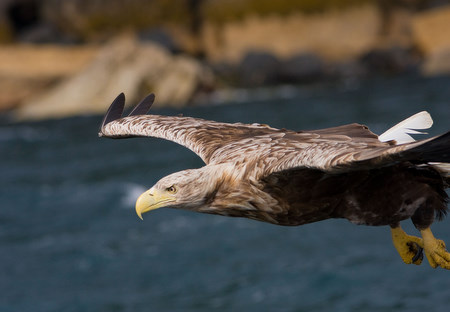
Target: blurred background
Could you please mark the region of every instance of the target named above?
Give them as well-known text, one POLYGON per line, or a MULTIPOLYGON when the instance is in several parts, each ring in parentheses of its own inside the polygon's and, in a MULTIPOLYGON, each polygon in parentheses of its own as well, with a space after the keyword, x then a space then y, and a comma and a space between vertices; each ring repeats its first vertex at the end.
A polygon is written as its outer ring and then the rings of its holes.
POLYGON ((49 0, 0 0, 0 89, 9 91, 0 93, 0 111, 7 112, 20 119, 39 119, 103 112, 105 104, 120 91, 124 91, 132 102, 151 92, 155 92, 161 105, 183 106, 236 100, 237 95, 229 89, 340 82, 351 87, 363 80, 378 76, 417 75, 429 77, 448 74, 450 70, 450 0, 385 0, 381 1, 329 0, 314 1, 302 0, 169 0, 163 1, 119 0, 71 1, 49 0))
MULTIPOLYGON (((388 228, 357 227, 344 220, 331 220, 295 228, 278 227, 253 221, 162 209, 147 215, 142 223, 133 212, 137 196, 165 175, 179 170, 203 166, 198 156, 175 144, 154 139, 108 140, 96 137, 102 115, 117 94, 124 91, 130 106, 152 91, 156 94, 154 114, 191 116, 228 122, 257 122, 294 130, 322 128, 355 122, 366 124, 377 134, 422 109, 430 112, 436 123, 430 131, 431 136, 450 130, 450 1, 414 0, 282 0, 278 1, 260 0, 93 0, 0 0, 0 294, 0 311, 424 311, 446 311, 450 305, 448 272, 431 269, 425 261, 420 267, 404 265, 392 245, 388 228)), ((450 242, 448 220, 434 225, 436 236, 450 242)), ((407 221, 404 226, 412 235, 418 232, 407 221)))

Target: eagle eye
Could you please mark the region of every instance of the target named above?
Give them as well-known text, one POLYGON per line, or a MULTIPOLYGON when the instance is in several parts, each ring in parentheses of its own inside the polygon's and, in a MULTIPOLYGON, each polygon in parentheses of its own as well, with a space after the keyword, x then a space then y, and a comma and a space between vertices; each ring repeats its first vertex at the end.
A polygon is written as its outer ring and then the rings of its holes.
POLYGON ((172 186, 169 187, 165 190, 168 192, 172 194, 175 194, 177 192, 177 188, 176 187, 172 185, 172 186))

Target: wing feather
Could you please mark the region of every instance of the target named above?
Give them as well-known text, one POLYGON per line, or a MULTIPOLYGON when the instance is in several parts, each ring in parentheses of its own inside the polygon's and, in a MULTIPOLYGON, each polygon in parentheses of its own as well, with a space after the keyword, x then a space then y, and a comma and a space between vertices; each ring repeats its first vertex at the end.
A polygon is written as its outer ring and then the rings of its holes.
POLYGON ((442 136, 416 142, 393 146, 393 142, 382 142, 366 126, 354 124, 319 130, 294 132, 289 130, 272 128, 262 124, 223 123, 188 117, 180 117, 153 115, 134 115, 147 111, 155 97, 150 96, 143 100, 130 116, 121 118, 125 98, 122 93, 113 103, 103 121, 99 135, 112 138, 136 137, 155 137, 172 141, 191 149, 207 164, 230 162, 235 163, 247 163, 248 170, 255 170, 254 178, 259 178, 275 172, 296 168, 311 168, 331 172, 349 171, 382 166, 401 160, 435 162, 450 162, 448 154, 449 133, 442 136))
POLYGON ((320 141, 319 139, 315 139, 313 144, 306 144, 302 147, 297 144, 290 148, 284 148, 276 150, 279 144, 276 144, 274 150, 276 155, 267 158, 274 160, 269 164, 265 164, 262 176, 276 172, 299 167, 306 167, 336 173, 346 171, 351 171, 375 168, 406 161, 418 164, 423 164, 439 162, 450 163, 450 132, 428 139, 400 145, 390 145, 386 143, 372 144, 357 142, 320 141))
POLYGON ((433 125, 433 121, 429 113, 425 111, 422 111, 402 121, 389 129, 379 136, 379 140, 385 142, 385 141, 394 140, 398 144, 410 143, 416 140, 409 135, 411 134, 426 134, 425 132, 421 132, 416 130, 421 130, 428 129, 433 125))
POLYGON ((260 125, 249 125, 238 123, 233 124, 223 123, 188 117, 180 117, 153 115, 141 115, 125 117, 109 123, 102 128, 100 135, 113 138, 128 137, 152 137, 165 139, 179 144, 188 148, 197 154, 204 162, 208 164, 212 156, 217 149, 227 145, 231 142, 240 141, 245 138, 249 138, 270 133, 274 133, 278 130, 260 125))
POLYGON ((100 129, 100 134, 105 125, 115 120, 120 118, 122 115, 125 104, 125 97, 124 93, 120 93, 115 99, 110 106, 102 121, 100 129))
POLYGON ((130 113, 129 116, 142 115, 147 114, 147 113, 150 109, 155 99, 155 95, 152 93, 144 98, 130 113))
POLYGON ((203 161, 208 164, 212 155, 218 149, 230 143, 244 139, 278 132, 279 130, 268 126, 259 124, 225 123, 210 121, 197 118, 174 116, 146 115, 141 115, 147 112, 154 100, 154 95, 152 94, 146 97, 130 114, 130 116, 121 118, 125 102, 125 98, 122 92, 113 102, 107 112, 104 118, 100 129, 99 136, 118 139, 120 138, 139 137, 151 137, 160 138, 172 141, 188 148, 195 152, 203 161))

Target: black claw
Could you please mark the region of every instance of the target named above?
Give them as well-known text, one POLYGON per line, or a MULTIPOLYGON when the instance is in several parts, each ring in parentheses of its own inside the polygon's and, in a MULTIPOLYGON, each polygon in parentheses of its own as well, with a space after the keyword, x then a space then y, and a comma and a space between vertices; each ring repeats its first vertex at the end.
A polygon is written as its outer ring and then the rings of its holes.
POLYGON ((414 263, 420 260, 423 260, 423 248, 418 245, 417 243, 413 243, 416 247, 417 251, 415 255, 412 259, 413 264, 414 263))

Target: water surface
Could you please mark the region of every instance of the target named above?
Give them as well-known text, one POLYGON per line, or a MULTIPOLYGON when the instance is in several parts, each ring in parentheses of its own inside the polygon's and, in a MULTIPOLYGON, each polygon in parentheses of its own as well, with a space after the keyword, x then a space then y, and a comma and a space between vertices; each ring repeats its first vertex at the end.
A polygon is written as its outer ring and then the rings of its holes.
MULTIPOLYGON (((420 266, 404 265, 392 245, 388 228, 356 226, 344 220, 331 220, 299 227, 280 227, 255 221, 161 209, 145 215, 144 222, 138 219, 133 209, 136 197, 163 176, 182 169, 199 167, 203 164, 195 154, 173 143, 155 139, 109 140, 97 138, 97 130, 102 116, 93 116, 41 122, 0 125, 0 311, 326 311, 446 311, 450 303, 450 272, 431 269, 426 261, 420 266)), ((155 113, 172 115, 179 114, 230 122, 258 122, 297 130, 320 128, 355 122, 365 123, 378 134, 407 116, 422 110, 428 110, 436 120, 431 135, 450 129, 450 79, 401 78, 377 80, 358 85, 313 86, 289 89, 284 93, 268 91, 220 106, 159 110, 155 107, 155 113)), ((434 226, 435 234, 450 243, 450 226, 447 220, 434 226)), ((408 221, 404 227, 412 233, 416 233, 408 221)))

